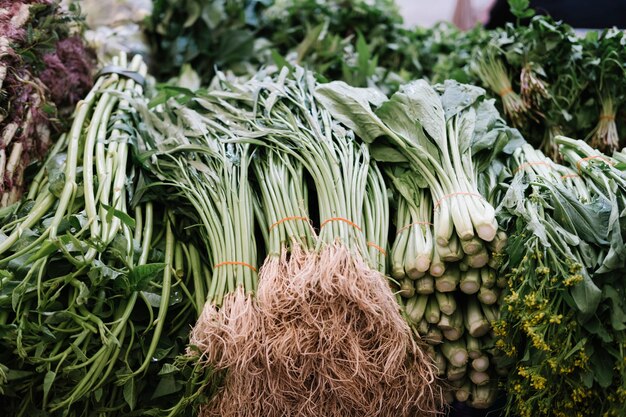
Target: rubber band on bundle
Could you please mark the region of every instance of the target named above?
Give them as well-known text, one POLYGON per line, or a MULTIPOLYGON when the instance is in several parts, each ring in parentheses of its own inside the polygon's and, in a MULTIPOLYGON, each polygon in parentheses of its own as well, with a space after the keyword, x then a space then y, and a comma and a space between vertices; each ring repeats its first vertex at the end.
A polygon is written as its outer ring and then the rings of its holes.
POLYGON ((227 262, 223 262, 219 263, 212 268, 216 269, 223 266, 230 265, 234 265, 243 266, 248 268, 257 273, 257 269, 253 266, 249 264, 244 262, 234 261, 225 261, 227 262))
POLYGON ((574 173, 570 174, 568 174, 561 176, 561 179, 575 178, 580 176, 579 175, 574 173))
POLYGON ((397 230, 396 234, 398 235, 399 234, 405 230, 406 230, 416 225, 424 225, 433 226, 433 223, 426 221, 419 221, 407 225, 397 230))
POLYGON ((601 114, 599 118, 601 120, 608 120, 610 121, 615 120, 615 116, 614 115, 606 114, 601 114))
POLYGON ((387 252, 384 249, 373 242, 367 242, 367 246, 372 247, 378 250, 383 256, 387 256, 387 252))
POLYGON ((271 231, 274 227, 278 226, 278 225, 288 221, 301 220, 307 222, 311 221, 308 217, 298 216, 290 216, 279 220, 271 225, 268 230, 271 231))
POLYGON ((504 88, 498 92, 498 95, 501 97, 503 97, 509 94, 513 93, 513 89, 510 87, 506 87, 504 88))
POLYGON ((362 231, 362 229, 356 224, 348 219, 340 217, 334 217, 326 220, 321 223, 320 228, 320 229, 324 227, 327 224, 334 221, 340 221, 346 223, 360 231, 362 231))
POLYGON ((518 165, 517 169, 513 172, 516 173, 524 168, 528 166, 540 165, 544 165, 549 167, 552 168, 552 164, 547 161, 539 161, 535 162, 530 162, 522 163, 519 167, 518 165))
POLYGON ((595 159, 599 159, 606 163, 613 166, 613 162, 611 161, 606 157, 602 155, 594 155, 588 157, 582 158, 578 161, 577 161, 576 165, 579 172, 581 171, 581 165, 580 167, 581 162, 585 161, 589 161, 595 159))

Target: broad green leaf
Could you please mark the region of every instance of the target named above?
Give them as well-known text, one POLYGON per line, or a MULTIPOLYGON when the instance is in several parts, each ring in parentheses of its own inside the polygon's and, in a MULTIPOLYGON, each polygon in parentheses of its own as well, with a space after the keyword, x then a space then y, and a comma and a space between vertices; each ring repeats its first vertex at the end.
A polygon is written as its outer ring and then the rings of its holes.
POLYGON ((573 193, 561 185, 556 184, 549 188, 553 196, 551 203, 554 210, 553 217, 563 228, 589 242, 601 245, 608 243, 608 223, 611 212, 611 206, 610 202, 600 197, 597 198, 591 203, 582 204, 573 193))
POLYGON ((606 299, 610 300, 611 305, 610 312, 611 320, 611 324, 614 330, 619 331, 626 330, 626 314, 623 309, 625 300, 624 299, 624 294, 619 294, 617 290, 613 287, 609 285, 605 285, 603 288, 603 295, 606 299))
POLYGON ((380 162, 403 163, 409 162, 405 154, 401 152, 395 147, 391 145, 383 143, 383 141, 376 141, 370 145, 370 154, 372 158, 376 161, 380 162))
POLYGON ((132 269, 128 275, 129 282, 131 291, 145 290, 151 281, 158 281, 159 275, 164 269, 166 265, 165 263, 150 263, 152 264, 139 265, 132 269))
POLYGON ((385 126, 371 108, 371 103, 375 106, 379 106, 387 100, 386 96, 377 90, 372 88, 358 88, 352 87, 343 82, 334 81, 330 83, 318 86, 315 92, 315 97, 330 113, 335 118, 354 131, 361 139, 367 143, 371 143, 378 137, 385 135, 385 126))
POLYGON ((614 375, 613 370, 615 364, 613 360, 611 355, 605 354, 602 352, 595 352, 590 359, 590 364, 594 374, 595 379, 602 388, 606 388, 612 385, 614 375))
POLYGON ((169 363, 165 363, 158 373, 158 375, 165 375, 178 372, 180 369, 174 365, 169 363))
POLYGON ((571 294, 578 310, 584 315, 589 315, 595 312, 602 298, 602 292, 583 269, 580 273, 583 277, 583 281, 575 285, 571 290, 571 294))
POLYGON ((443 86, 439 85, 434 87, 439 91, 443 90, 443 94, 441 96, 441 100, 446 120, 448 120, 465 109, 475 104, 478 99, 485 95, 485 90, 482 88, 466 84, 462 84, 453 80, 446 80, 443 86))
MULTIPOLYGON (((421 126, 433 142, 441 149, 447 149, 447 141, 445 117, 440 97, 430 85, 425 80, 416 80, 401 87, 399 91, 395 93, 385 105, 388 106, 392 103, 399 105, 406 112, 403 118, 411 120, 413 125, 421 126)), ((392 121, 387 117, 380 116, 387 124, 392 121)), ((394 116, 400 116, 399 112, 395 112, 394 116)), ((391 115, 386 112, 386 116, 391 115)))
POLYGON ((160 377, 159 382, 151 398, 153 399, 176 393, 184 387, 181 383, 177 382, 173 374, 168 374, 160 377))
POLYGON ((397 94, 379 108, 376 113, 380 118, 396 136, 394 140, 396 147, 401 153, 407 149, 412 148, 412 153, 423 161, 426 160, 425 154, 431 155, 438 159, 439 153, 439 149, 426 135, 423 129, 415 115, 411 114, 410 104, 408 105, 399 101, 397 94))

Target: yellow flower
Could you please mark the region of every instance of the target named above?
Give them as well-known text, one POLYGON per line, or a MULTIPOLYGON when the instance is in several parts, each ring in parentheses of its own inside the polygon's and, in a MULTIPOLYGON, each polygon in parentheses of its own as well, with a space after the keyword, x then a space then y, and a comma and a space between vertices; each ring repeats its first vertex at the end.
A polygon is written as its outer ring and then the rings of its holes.
POLYGON ((555 315, 550 318, 549 322, 552 323, 556 324, 560 324, 563 317, 563 315, 561 314, 557 315, 555 315))
POLYGON ((532 374, 532 384, 535 389, 540 390, 546 387, 546 378, 543 377, 539 375, 534 374, 533 376, 532 374))
POLYGON ((583 279, 582 275, 578 274, 575 274, 570 276, 564 280, 564 285, 567 286, 572 286, 577 284, 583 281, 583 279))

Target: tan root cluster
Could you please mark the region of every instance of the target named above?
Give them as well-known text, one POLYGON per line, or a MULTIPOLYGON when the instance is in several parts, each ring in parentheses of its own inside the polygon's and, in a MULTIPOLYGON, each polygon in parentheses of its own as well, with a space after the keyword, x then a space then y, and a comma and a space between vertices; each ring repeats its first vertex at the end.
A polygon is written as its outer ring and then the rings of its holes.
POLYGON ((442 392, 436 380, 436 370, 431 360, 413 338, 409 328, 399 312, 397 304, 384 276, 369 267, 341 244, 324 248, 319 254, 306 252, 297 247, 281 258, 268 258, 260 272, 259 288, 256 297, 248 296, 240 290, 226 297, 223 305, 219 310, 207 305, 192 333, 191 342, 203 352, 202 360, 210 367, 227 371, 223 388, 201 411, 201 416, 242 417, 333 416, 422 416, 438 414, 442 408, 442 392))

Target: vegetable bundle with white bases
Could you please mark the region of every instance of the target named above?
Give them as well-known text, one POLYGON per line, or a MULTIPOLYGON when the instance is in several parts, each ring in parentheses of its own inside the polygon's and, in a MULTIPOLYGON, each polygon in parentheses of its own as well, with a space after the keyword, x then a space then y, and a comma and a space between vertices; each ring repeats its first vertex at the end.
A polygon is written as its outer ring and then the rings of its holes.
POLYGON ((470 402, 474 407, 487 408, 495 398, 495 374, 507 371, 496 364, 493 338, 490 333, 492 323, 499 315, 498 300, 503 281, 498 282, 494 268, 498 267, 498 259, 507 237, 498 231, 493 206, 478 191, 479 175, 501 151, 510 153, 520 141, 517 131, 507 128, 494 106, 493 100, 483 101, 484 90, 448 81, 434 90, 423 81, 416 81, 402 88, 389 99, 370 89, 356 89, 341 83, 332 83, 320 86, 317 91, 320 98, 343 123, 366 135, 372 143, 374 159, 390 164, 385 171, 391 182, 397 204, 396 221, 396 238, 391 249, 392 275, 399 283, 400 295, 407 299, 405 310, 407 318, 427 342, 436 347, 430 351, 437 363, 440 376, 445 376, 452 384, 458 400, 470 402))

